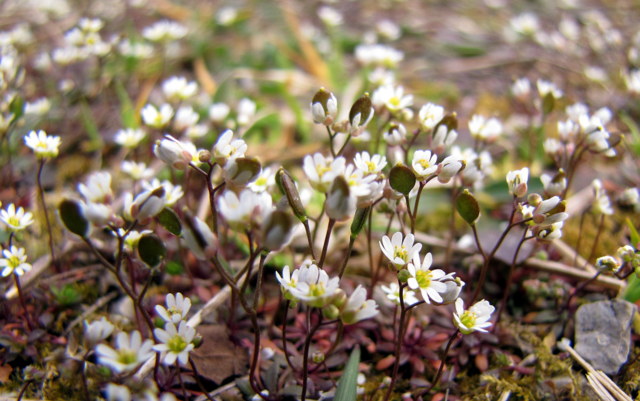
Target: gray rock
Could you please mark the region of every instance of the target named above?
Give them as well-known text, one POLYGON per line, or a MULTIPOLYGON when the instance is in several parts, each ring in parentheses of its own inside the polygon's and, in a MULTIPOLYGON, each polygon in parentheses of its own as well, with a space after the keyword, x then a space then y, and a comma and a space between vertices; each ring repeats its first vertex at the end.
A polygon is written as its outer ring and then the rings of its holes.
POLYGON ((617 300, 610 301, 599 301, 580 306, 576 313, 575 350, 596 368, 608 374, 613 376, 627 360, 630 352, 631 332, 631 326, 636 307, 627 301, 617 300))

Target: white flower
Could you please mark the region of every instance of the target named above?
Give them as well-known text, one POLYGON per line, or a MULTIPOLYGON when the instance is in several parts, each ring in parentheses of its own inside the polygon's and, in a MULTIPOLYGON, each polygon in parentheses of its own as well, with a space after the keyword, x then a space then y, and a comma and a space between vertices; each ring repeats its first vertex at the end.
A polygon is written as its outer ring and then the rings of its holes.
POLYGON ((256 103, 250 99, 246 98, 242 98, 238 103, 237 108, 237 115, 236 120, 239 126, 243 126, 247 125, 254 116, 256 112, 256 103))
POLYGON ((562 221, 551 224, 552 225, 546 226, 534 227, 534 233, 537 239, 545 241, 551 241, 562 237, 562 233, 563 223, 562 221))
POLYGON ((454 323, 461 333, 465 334, 469 334, 474 331, 487 332, 485 329, 491 326, 490 318, 495 309, 488 301, 484 300, 479 301, 472 306, 468 310, 464 310, 464 301, 459 297, 455 302, 455 308, 456 310, 453 315, 454 323))
POLYGON ((412 167, 416 175, 419 180, 424 180, 430 175, 436 172, 438 168, 437 161, 437 155, 428 150, 416 150, 413 155, 412 162, 412 167))
POLYGON ((253 225, 259 225, 262 221, 272 209, 272 197, 267 193, 258 194, 248 189, 244 189, 238 197, 233 191, 227 190, 218 199, 218 211, 230 225, 237 228, 248 229, 253 225))
MULTIPOLYGON (((329 218, 338 221, 343 221, 349 219, 355 213, 357 200, 355 192, 343 176, 337 176, 331 186, 327 194, 325 204, 325 210, 329 218)), ((353 188, 358 188, 358 180, 355 179, 353 188)), ((369 186, 362 186, 363 189, 369 190, 369 186)))
POLYGON ((95 225, 100 226, 106 224, 113 216, 113 212, 111 206, 106 204, 98 203, 87 202, 82 204, 83 213, 87 219, 95 225))
POLYGON ((403 143, 405 139, 407 134, 406 129, 403 124, 391 124, 389 130, 384 132, 383 137, 385 141, 388 145, 398 145, 403 143))
POLYGON ((176 112, 173 124, 174 129, 178 131, 183 131, 188 129, 194 126, 198 123, 199 117, 198 113, 194 111, 193 107, 189 105, 183 105, 176 112))
POLYGON ((104 171, 102 172, 93 172, 87 179, 86 184, 80 183, 78 186, 78 192, 84 197, 87 202, 96 203, 108 203, 111 201, 113 194, 111 188, 111 184, 112 178, 109 172, 104 171))
POLYGON ((0 258, 0 268, 2 268, 2 277, 6 277, 12 274, 20 276, 31 269, 32 266, 27 262, 26 252, 24 248, 18 248, 12 245, 10 249, 4 249, 2 252, 2 258, 0 258))
POLYGON ((441 121, 444 116, 444 107, 431 103, 427 103, 419 110, 418 117, 423 129, 427 131, 431 130, 441 121))
POLYGON ((148 339, 143 342, 140 332, 136 330, 130 334, 123 332, 118 333, 116 337, 116 350, 105 344, 99 344, 96 348, 96 352, 98 356, 100 364, 106 365, 112 368, 116 373, 131 371, 141 364, 153 357, 152 347, 154 343, 148 339))
MULTIPOLYGON (((399 285, 395 282, 391 282, 388 286, 382 285, 381 287, 382 291, 386 294, 387 299, 389 299, 393 304, 400 305, 399 285)), ((406 288, 403 291, 403 300, 405 305, 409 306, 419 302, 414 291, 410 289, 406 288)))
POLYGON ((401 268, 411 261, 416 254, 418 254, 422 247, 422 244, 418 243, 414 244, 415 238, 413 234, 408 234, 403 238, 402 232, 395 232, 391 239, 386 235, 383 236, 379 244, 383 253, 397 268, 401 268))
POLYGON ((169 180, 163 180, 161 183, 158 179, 154 179, 150 182, 143 181, 142 184, 143 189, 150 191, 162 187, 164 190, 163 198, 165 206, 173 206, 177 201, 183 197, 184 193, 181 186, 172 184, 169 180))
POLYGON ((215 123, 220 123, 224 121, 227 117, 230 111, 230 107, 224 103, 214 103, 209 107, 208 114, 210 120, 215 123))
POLYGON ((51 106, 50 101, 45 97, 36 100, 32 102, 25 103, 24 110, 24 114, 36 115, 41 116, 45 114, 50 110, 51 106))
POLYGON ((566 188, 567 184, 567 180, 564 174, 560 174, 552 175, 543 173, 540 177, 545 193, 550 196, 559 196, 563 194, 566 188))
POLYGON ((364 151, 363 152, 357 153, 354 158, 354 163, 356 167, 366 175, 378 175, 386 165, 387 161, 385 156, 377 154, 371 155, 368 152, 364 151))
POLYGON ((549 94, 550 94, 557 99, 563 97, 563 92, 559 89, 558 89, 556 85, 551 82, 540 79, 536 81, 536 84, 540 97, 543 98, 549 94))
POLYGON ((341 14, 334 8, 327 6, 323 6, 318 9, 318 16, 322 22, 329 26, 337 26, 342 24, 343 18, 341 14))
POLYGON ((153 169, 147 167, 147 165, 143 162, 138 163, 131 161, 126 161, 126 160, 122 162, 121 168, 122 172, 130 176, 133 180, 138 180, 151 178, 154 174, 153 169))
POLYGON ((441 183, 446 183, 454 176, 463 168, 463 163, 455 156, 452 155, 447 157, 438 164, 437 175, 438 173, 438 181, 441 183))
POLYGON ((640 201, 640 191, 634 187, 629 188, 625 188, 619 196, 617 201, 623 206, 629 207, 631 206, 636 207, 640 201))
POLYGON ((142 32, 143 37, 153 42, 165 42, 182 38, 187 35, 187 28, 184 26, 176 22, 167 20, 161 20, 143 29, 142 32))
POLYGON ((232 161, 239 157, 243 157, 247 149, 247 146, 244 140, 240 139, 233 139, 233 131, 229 130, 225 130, 221 135, 214 146, 213 151, 216 162, 222 166, 226 166, 227 162, 232 161))
POLYGON ((404 54, 401 52, 388 46, 380 44, 361 44, 356 47, 355 54, 356 59, 362 64, 368 66, 376 66, 388 68, 395 68, 400 61, 404 58, 404 54))
POLYGON ((603 190, 601 181, 599 179, 595 179, 592 184, 593 189, 594 193, 594 200, 592 204, 592 211, 597 214, 612 215, 613 211, 610 200, 606 193, 603 190))
POLYGON ((172 365, 178 360, 181 365, 186 365, 189 359, 189 352, 194 349, 193 341, 196 334, 195 329, 190 326, 184 320, 180 322, 178 329, 172 322, 167 322, 164 329, 156 328, 154 332, 157 338, 162 343, 153 346, 153 349, 163 353, 163 363, 167 365, 172 365))
POLYGON ((146 133, 141 129, 128 128, 119 130, 116 134, 114 140, 118 144, 126 148, 133 149, 137 147, 146 136, 146 133))
POLYGON ((321 307, 325 306, 328 300, 338 291, 339 281, 338 277, 329 278, 328 274, 323 270, 313 264, 308 267, 300 267, 299 281, 295 287, 290 287, 289 290, 292 296, 312 307, 321 307))
POLYGON ((529 95, 531 91, 531 84, 528 78, 520 78, 515 81, 511 88, 513 95, 517 98, 522 99, 526 99, 529 95))
POLYGON ((183 294, 179 292, 175 294, 167 294, 166 299, 166 308, 160 305, 156 305, 155 309, 159 316, 167 322, 171 322, 177 324, 185 318, 191 307, 191 301, 188 297, 184 297, 183 294))
POLYGON ((184 77, 180 77, 174 76, 164 81, 162 85, 162 90, 167 100, 172 101, 182 101, 187 99, 195 95, 198 89, 198 84, 194 81, 189 81, 184 77))
POLYGON ((512 31, 520 35, 525 36, 532 36, 539 31, 539 24, 537 16, 538 15, 528 12, 527 13, 523 13, 513 18, 509 22, 509 26, 512 31))
POLYGON ((503 130, 502 123, 496 118, 487 118, 481 115, 474 115, 468 123, 471 136, 475 139, 479 141, 493 142, 502 134, 503 130))
POLYGON ((145 124, 154 128, 162 128, 168 124, 171 119, 173 115, 174 111, 171 105, 164 103, 158 110, 153 104, 148 104, 141 110, 141 114, 143 121, 145 124))
POLYGON ((432 262, 432 254, 427 252, 421 264, 419 254, 415 253, 411 262, 408 264, 407 269, 411 276, 407 281, 408 287, 414 290, 419 290, 423 298, 426 303, 431 303, 431 300, 438 303, 444 302, 440 294, 447 290, 446 284, 440 281, 445 277, 445 272, 440 269, 430 270, 432 262))
POLYGON ((599 271, 604 272, 610 272, 614 273, 619 271, 621 264, 616 258, 606 255, 608 256, 599 257, 596 261, 595 266, 599 271))
POLYGON ((377 107, 381 107, 383 106, 393 113, 409 107, 413 105, 413 95, 404 95, 404 90, 402 86, 384 85, 374 91, 372 97, 372 104, 377 107))
POLYGON ((529 174, 529 169, 526 167, 519 170, 509 171, 506 176, 506 180, 508 185, 510 194, 516 197, 521 197, 526 195, 528 189, 527 185, 529 174))
POLYGON ((6 225, 9 230, 14 231, 19 231, 24 229, 33 223, 33 216, 31 212, 25 212, 24 208, 20 206, 17 210, 13 203, 8 206, 6 210, 0 210, 0 220, 6 225))
POLYGON ((120 385, 113 383, 108 383, 105 393, 106 399, 108 401, 131 401, 132 397, 131 392, 128 387, 124 385, 120 385))
POLYGON ((322 193, 326 193, 337 175, 344 174, 346 160, 342 157, 339 157, 335 159, 325 158, 321 153, 316 153, 313 155, 308 155, 303 158, 303 169, 313 188, 322 193))
POLYGON ((624 80, 628 91, 633 94, 640 94, 640 70, 635 69, 623 75, 624 80))
POLYGON ((311 112, 314 123, 326 125, 331 125, 335 120, 337 113, 337 100, 333 93, 327 91, 322 87, 314 96, 310 105, 311 112))
POLYGON ((433 137, 432 141, 431 146, 435 153, 440 154, 449 146, 453 144, 457 138, 458 134, 456 130, 454 129, 449 130, 446 124, 441 124, 437 129, 433 137))
POLYGON ((138 59, 147 59, 153 56, 154 52, 154 49, 152 45, 148 43, 138 41, 138 42, 130 40, 129 38, 124 38, 118 45, 118 51, 124 56, 133 58, 138 59))
POLYGON ((100 320, 96 320, 90 323, 85 320, 84 323, 84 337, 88 343, 96 343, 101 341, 105 339, 110 336, 113 331, 115 326, 108 321, 104 316, 100 320))
POLYGON ((376 316, 379 312, 377 303, 373 300, 367 300, 366 297, 367 293, 365 288, 359 285, 357 287, 349 297, 345 305, 341 311, 340 318, 345 324, 351 324, 376 316))
MULTIPOLYGON (((293 300, 293 296, 290 294, 290 290, 296 287, 298 282, 299 275, 303 268, 297 269, 290 273, 290 267, 287 265, 283 266, 282 275, 276 271, 276 278, 280 284, 281 290, 283 295, 286 299, 293 300)), ((304 267, 304 268, 306 272, 307 267, 304 267)))
POLYGON ((134 198, 130 193, 125 193, 123 212, 126 218, 132 219, 145 220, 158 214, 165 206, 165 191, 163 187, 158 187, 154 189, 143 191, 134 198))
POLYGON ((275 173, 272 168, 267 167, 263 169, 255 180, 248 184, 248 188, 257 193, 265 192, 268 188, 272 187, 275 183, 275 173))
POLYGON ((59 152, 59 148, 61 141, 60 136, 49 136, 43 129, 38 131, 30 131, 28 135, 24 137, 24 141, 27 147, 31 148, 36 156, 43 159, 56 157, 59 152))

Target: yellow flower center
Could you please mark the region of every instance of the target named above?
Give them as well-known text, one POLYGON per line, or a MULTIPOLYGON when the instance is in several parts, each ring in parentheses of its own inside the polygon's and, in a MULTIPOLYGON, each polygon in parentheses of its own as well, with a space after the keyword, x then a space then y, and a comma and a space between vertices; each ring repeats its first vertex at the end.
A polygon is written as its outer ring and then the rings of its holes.
POLYGON ((319 283, 317 284, 311 284, 309 287, 309 295, 313 296, 314 297, 319 297, 325 294, 326 290, 326 289, 323 283, 319 283))
POLYGON ((406 261, 408 257, 408 253, 407 249, 403 246, 395 246, 394 249, 394 258, 400 258, 405 261, 406 261))
POLYGON ((167 343, 168 350, 174 353, 179 353, 183 351, 187 346, 188 345, 184 338, 180 335, 176 335, 170 339, 167 343))
POLYGON ((116 357, 117 362, 118 362, 124 365, 129 365, 134 364, 138 361, 137 356, 135 352, 131 350, 119 350, 117 354, 117 359, 116 357))
POLYGON ((473 328, 476 324, 477 316, 476 314, 472 312, 467 310, 460 316, 460 322, 465 326, 468 328, 473 328))
POLYGON ((428 161, 430 160, 424 159, 420 159, 418 162, 423 169, 427 169, 431 167, 433 165, 428 161))
POLYGON ((427 288, 429 287, 432 280, 432 272, 428 270, 426 271, 422 270, 418 270, 416 273, 416 279, 420 288, 427 288))

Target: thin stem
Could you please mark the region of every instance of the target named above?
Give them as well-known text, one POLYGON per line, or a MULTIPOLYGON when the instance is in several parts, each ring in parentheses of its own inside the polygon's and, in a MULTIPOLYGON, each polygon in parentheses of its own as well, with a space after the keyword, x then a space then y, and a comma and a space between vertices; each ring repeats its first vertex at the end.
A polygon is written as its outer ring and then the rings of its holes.
POLYGON ((523 232, 522 237, 519 242, 513 257, 512 262, 510 266, 507 281, 504 290, 500 305, 498 310, 496 322, 494 323, 493 328, 494 329, 496 328, 499 321, 500 321, 501 315, 503 311, 506 306, 506 302, 508 297, 510 288, 513 280, 517 258, 522 247, 522 246, 526 240, 527 228, 523 232))
POLYGON ((176 359, 175 364, 177 370, 177 374, 182 393, 185 400, 189 399, 188 398, 187 393, 185 388, 184 383, 181 376, 181 370, 180 365, 178 359, 177 361, 176 359))
POLYGON ((193 371, 193 376, 205 397, 210 401, 214 401, 214 400, 209 394, 209 393, 204 386, 199 376, 200 376, 196 366, 192 359, 188 359, 191 367, 193 371))
POLYGON ((315 260, 316 259, 314 249, 312 235, 310 230, 309 221, 307 218, 303 223, 305 230, 309 247, 310 252, 313 260, 315 260))
POLYGON ((346 269, 355 241, 356 237, 354 236, 350 236, 350 238, 347 252, 345 256, 344 260, 339 272, 339 278, 343 278, 342 277, 346 269))
POLYGON ((336 152, 335 154, 334 146, 333 142, 334 136, 329 126, 327 125, 326 124, 326 129, 329 136, 330 142, 330 151, 332 155, 332 157, 336 158, 336 152))
POLYGON ((29 386, 32 382, 32 380, 27 380, 23 385, 21 388, 19 393, 16 399, 17 401, 21 401, 29 386))
POLYGON ((315 326, 311 329, 311 308, 307 308, 306 320, 307 322, 307 330, 308 330, 304 345, 303 354, 303 377, 301 397, 301 401, 305 401, 306 397, 308 378, 308 363, 309 351, 312 338, 322 321, 322 317, 321 314, 315 326))
POLYGON ((460 333, 458 328, 451 336, 449 339, 442 356, 440 365, 438 370, 431 384, 425 391, 421 392, 420 396, 427 394, 436 386, 439 381, 443 371, 445 363, 446 358, 451 347, 454 341, 457 337, 459 333, 460 333))
POLYGON ((345 149, 351 138, 351 134, 347 134, 347 137, 344 143, 338 151, 336 155, 338 155, 339 156, 343 151, 345 149))
POLYGON ((37 176, 37 183, 38 195, 41 205, 42 209, 45 219, 48 237, 49 250, 50 250, 51 263, 58 271, 58 265, 55 256, 52 230, 50 221, 46 205, 43 186, 42 185, 41 175, 45 164, 45 159, 41 159, 39 165, 37 176))
POLYGON ((595 254, 597 246, 604 227, 605 214, 601 214, 600 218, 596 235, 588 258, 585 263, 585 266, 591 261, 595 254))
POLYGON ((258 273, 257 282, 254 294, 253 309, 257 312, 258 305, 260 296, 263 278, 263 273, 265 260, 268 255, 268 252, 262 252, 260 255, 259 268, 258 273))
POLYGON ((403 341, 403 337, 406 313, 407 313, 407 309, 405 308, 403 291, 405 286, 402 282, 398 282, 399 287, 400 315, 396 337, 395 349, 394 354, 395 357, 393 371, 391 376, 391 380, 383 401, 389 401, 390 398, 396 383, 399 370, 401 349, 403 341))
POLYGON ((336 221, 336 220, 330 218, 328 224, 324 242, 322 250, 320 259, 318 263, 318 268, 322 268, 323 265, 325 260, 331 234, 334 225, 336 221))
POLYGON ((30 316, 28 311, 24 297, 20 283, 19 276, 15 273, 13 273, 14 280, 18 294, 19 300, 23 309, 25 317, 25 318, 29 331, 33 331, 33 326, 31 322, 30 316))
POLYGON ((283 352, 287 363, 290 369, 294 370, 293 366, 289 357, 288 348, 287 335, 287 331, 288 323, 287 325, 288 312, 290 305, 290 301, 286 300, 285 304, 285 308, 283 320, 282 335, 282 340, 283 352))
MULTIPOLYGON (((577 261, 578 259, 581 242, 583 231, 584 222, 585 222, 586 213, 582 213, 580 219, 578 235, 575 248, 575 253, 573 265, 575 268, 577 265, 577 261)), ((587 260, 587 264, 589 262, 588 258, 587 260)))

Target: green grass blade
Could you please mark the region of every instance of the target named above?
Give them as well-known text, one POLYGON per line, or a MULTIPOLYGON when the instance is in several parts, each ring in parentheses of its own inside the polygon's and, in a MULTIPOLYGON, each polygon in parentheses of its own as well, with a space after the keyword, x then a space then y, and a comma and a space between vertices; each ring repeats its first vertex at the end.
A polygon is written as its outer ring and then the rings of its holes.
POLYGON ((355 401, 357 396, 357 385, 358 367, 360 359, 360 348, 355 348, 352 352, 345 368, 342 376, 339 381, 335 396, 334 401, 355 401))

